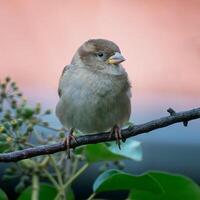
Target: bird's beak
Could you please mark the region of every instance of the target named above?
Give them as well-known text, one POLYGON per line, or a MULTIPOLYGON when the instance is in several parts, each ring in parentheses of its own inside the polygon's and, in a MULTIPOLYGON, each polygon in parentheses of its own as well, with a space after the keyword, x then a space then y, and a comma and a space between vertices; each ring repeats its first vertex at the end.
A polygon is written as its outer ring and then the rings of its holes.
POLYGON ((108 63, 111 64, 118 64, 126 60, 125 59, 121 54, 122 53, 116 52, 115 54, 110 57, 109 56, 108 63))

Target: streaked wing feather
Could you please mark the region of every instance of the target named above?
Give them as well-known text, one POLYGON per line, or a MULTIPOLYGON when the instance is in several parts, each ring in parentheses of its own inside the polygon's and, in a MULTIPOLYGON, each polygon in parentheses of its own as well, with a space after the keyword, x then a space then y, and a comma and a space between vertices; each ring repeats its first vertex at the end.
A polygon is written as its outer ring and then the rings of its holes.
POLYGON ((58 94, 60 98, 62 95, 61 82, 61 81, 63 77, 63 76, 68 69, 69 69, 71 65, 66 65, 63 70, 59 81, 58 94))

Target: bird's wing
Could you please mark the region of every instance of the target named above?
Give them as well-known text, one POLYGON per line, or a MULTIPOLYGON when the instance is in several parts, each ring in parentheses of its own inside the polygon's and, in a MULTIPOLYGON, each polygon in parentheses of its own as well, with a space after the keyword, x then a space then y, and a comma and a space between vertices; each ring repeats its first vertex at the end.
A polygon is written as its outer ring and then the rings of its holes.
POLYGON ((63 70, 59 81, 58 94, 60 98, 62 95, 62 91, 61 84, 63 77, 63 76, 66 72, 68 70, 73 66, 71 65, 66 65, 63 70))

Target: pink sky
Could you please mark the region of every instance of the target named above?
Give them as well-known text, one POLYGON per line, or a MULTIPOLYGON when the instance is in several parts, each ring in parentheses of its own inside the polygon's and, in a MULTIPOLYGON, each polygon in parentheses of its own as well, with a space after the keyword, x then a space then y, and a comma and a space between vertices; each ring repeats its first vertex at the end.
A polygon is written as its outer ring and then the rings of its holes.
POLYGON ((77 48, 86 40, 90 38, 106 38, 114 41, 120 46, 123 53, 127 60, 124 65, 130 77, 133 87, 136 92, 150 92, 171 95, 178 94, 190 96, 196 98, 200 98, 200 1, 196 0, 162 0, 145 0, 136 1, 126 0, 121 1, 111 0, 97 0, 73 1, 61 0, 57 1, 53 0, 2 0, 0 3, 0 79, 7 75, 9 75, 19 83, 22 88, 30 87, 40 91, 44 91, 48 89, 55 90, 57 89, 58 80, 64 65, 68 64, 77 48))

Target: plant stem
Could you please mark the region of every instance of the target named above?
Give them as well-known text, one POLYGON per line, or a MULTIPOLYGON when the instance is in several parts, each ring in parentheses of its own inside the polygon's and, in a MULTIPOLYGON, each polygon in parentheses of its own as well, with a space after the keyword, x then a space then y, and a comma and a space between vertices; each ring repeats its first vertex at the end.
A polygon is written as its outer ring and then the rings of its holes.
POLYGON ((28 142, 27 142, 23 144, 27 145, 26 146, 30 147, 34 147, 36 146, 28 142))
POLYGON ((79 160, 80 159, 75 156, 74 160, 75 158, 73 165, 72 171, 72 175, 75 174, 76 171, 78 166, 79 160))
POLYGON ((65 199, 65 191, 64 184, 62 179, 61 172, 57 165, 55 158, 53 156, 49 156, 53 167, 56 173, 58 180, 59 185, 58 186, 58 193, 55 199, 65 199))
POLYGON ((44 125, 40 123, 36 125, 50 130, 58 132, 62 130, 63 129, 59 129, 52 127, 48 126, 44 126, 44 125))
POLYGON ((93 193, 86 199, 88 200, 92 200, 96 194, 97 193, 93 193))
POLYGON ((57 165, 56 161, 53 156, 49 156, 53 167, 56 173, 58 180, 59 185, 63 185, 63 182, 60 171, 57 165))
POLYGON ((32 196, 31 200, 39 200, 39 178, 37 174, 36 176, 35 172, 32 177, 32 196))
POLYGON ((49 155, 48 157, 47 155, 39 165, 38 163, 38 167, 41 168, 45 168, 47 165, 50 159, 49 155))
POLYGON ((44 169, 45 174, 47 177, 52 183, 56 188, 58 190, 59 190, 59 186, 57 182, 53 176, 47 171, 49 170, 44 169))
POLYGON ((37 141, 41 144, 47 144, 47 140, 46 140, 39 134, 37 130, 34 130, 34 134, 36 137, 37 141))
POLYGON ((58 193, 55 198, 55 200, 66 200, 65 191, 63 187, 60 187, 60 189, 58 193))
POLYGON ((64 189, 66 189, 82 172, 83 174, 83 171, 85 171, 89 165, 87 162, 86 164, 85 164, 72 176, 71 177, 64 185, 64 189))

